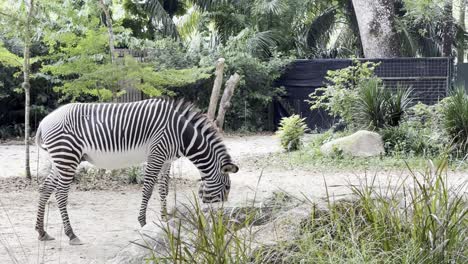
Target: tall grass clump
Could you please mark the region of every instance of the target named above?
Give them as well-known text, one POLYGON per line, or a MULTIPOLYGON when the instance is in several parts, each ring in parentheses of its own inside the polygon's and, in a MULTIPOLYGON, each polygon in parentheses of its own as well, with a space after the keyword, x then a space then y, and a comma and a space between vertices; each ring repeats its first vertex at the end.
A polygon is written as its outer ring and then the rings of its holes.
POLYGON ((303 234, 299 239, 278 246, 277 251, 288 247, 289 251, 281 261, 285 263, 468 263, 468 230, 466 184, 455 187, 448 187, 447 174, 447 161, 443 160, 436 168, 427 169, 424 173, 419 175, 411 173, 410 177, 395 184, 385 187, 377 185, 374 178, 363 180, 360 185, 350 186, 355 199, 333 202, 329 196, 327 200, 326 211, 314 206, 309 218, 303 225, 303 234), (290 250, 294 244, 294 250, 290 250))
POLYGON ((209 264, 228 263, 248 263, 251 257, 251 241, 248 234, 238 231, 242 228, 249 228, 251 224, 250 214, 246 214, 244 218, 239 221, 233 220, 226 216, 222 208, 216 209, 203 210, 198 202, 195 198, 194 202, 184 206, 183 213, 177 214, 178 220, 174 227, 167 224, 161 224, 168 246, 165 252, 153 252, 153 256, 148 260, 154 263, 205 263, 209 264))
POLYGON ((353 119, 358 126, 374 129, 380 129, 389 126, 393 127, 399 125, 411 102, 410 94, 412 89, 399 87, 394 91, 389 90, 383 86, 381 79, 375 77, 364 81, 360 84, 356 102, 353 108, 353 119))
POLYGON ((443 111, 443 123, 446 130, 450 137, 455 148, 464 155, 468 152, 468 96, 464 88, 460 87, 452 91, 451 96, 447 100, 446 104, 443 111))
POLYGON ((304 121, 306 118, 302 118, 298 115, 291 115, 293 116, 283 118, 280 122, 280 126, 277 134, 280 137, 281 145, 285 150, 290 151, 298 150, 302 145, 302 138, 304 134, 307 127, 304 121))

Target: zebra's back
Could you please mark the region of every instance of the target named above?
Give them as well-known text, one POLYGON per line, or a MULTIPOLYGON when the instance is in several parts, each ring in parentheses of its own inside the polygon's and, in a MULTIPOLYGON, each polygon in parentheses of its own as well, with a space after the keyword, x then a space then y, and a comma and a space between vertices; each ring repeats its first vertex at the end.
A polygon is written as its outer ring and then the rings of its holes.
POLYGON ((109 169, 126 167, 144 162, 148 155, 149 149, 149 143, 166 125, 168 118, 161 113, 168 109, 167 103, 163 100, 146 100, 138 102, 126 103, 74 103, 63 106, 50 114, 41 122, 40 128, 44 136, 42 140, 46 148, 50 147, 58 142, 58 138, 64 137, 71 138, 81 146, 81 152, 83 159, 88 161, 98 167, 109 169))

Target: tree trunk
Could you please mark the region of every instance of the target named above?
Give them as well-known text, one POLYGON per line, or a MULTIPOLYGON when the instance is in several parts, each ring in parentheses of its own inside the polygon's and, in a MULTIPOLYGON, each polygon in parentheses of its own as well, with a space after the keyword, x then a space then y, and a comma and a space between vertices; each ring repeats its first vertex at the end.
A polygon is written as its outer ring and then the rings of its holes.
POLYGON ((108 31, 109 37, 109 46, 110 50, 111 62, 114 63, 114 36, 112 24, 112 20, 108 9, 103 0, 99 0, 100 5, 105 15, 106 19, 106 23, 108 31))
POLYGON ((444 18, 443 19, 441 36, 442 38, 442 56, 448 57, 452 56, 452 46, 454 42, 454 26, 453 19, 452 6, 452 2, 451 0, 449 1, 445 1, 445 3, 443 9, 443 13, 444 18))
POLYGON ((30 160, 29 142, 30 132, 30 57, 31 33, 31 21, 33 14, 33 8, 34 4, 33 0, 30 0, 29 4, 29 8, 27 10, 26 26, 26 30, 24 38, 24 51, 23 56, 24 60, 23 65, 23 75, 24 79, 22 85, 23 90, 24 88, 25 98, 25 136, 24 140, 25 146, 25 174, 27 179, 31 179, 30 160))
POLYGON ((395 28, 395 19, 394 0, 352 0, 353 5, 355 12, 364 53, 366 58, 383 58, 400 57, 400 44, 397 32, 395 28))
POLYGON ((217 106, 220 94, 222 84, 225 61, 225 59, 223 58, 219 58, 216 64, 215 77, 214 83, 211 96, 208 110, 207 115, 210 120, 214 121, 217 106))
POLYGON ((238 84, 240 80, 240 76, 238 73, 234 73, 236 74, 230 76, 230 77, 226 83, 226 85, 220 104, 220 106, 216 120, 216 124, 218 128, 218 129, 221 133, 223 131, 223 127, 225 115, 227 111, 231 106, 230 102, 233 95, 234 91, 238 84))
MULTIPOLYGON (((462 30, 464 31, 466 30, 465 21, 466 1, 467 0, 459 0, 459 5, 458 22, 462 30)), ((465 48, 466 48, 465 44, 465 40, 464 40, 460 43, 458 43, 457 50, 457 58, 458 63, 463 63, 465 58, 465 48)))

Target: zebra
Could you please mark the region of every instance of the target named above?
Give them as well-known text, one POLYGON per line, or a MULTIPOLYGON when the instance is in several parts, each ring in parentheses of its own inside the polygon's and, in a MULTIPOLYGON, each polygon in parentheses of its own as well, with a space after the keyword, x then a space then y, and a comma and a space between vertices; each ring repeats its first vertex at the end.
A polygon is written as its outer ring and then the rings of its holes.
POLYGON ((70 238, 69 245, 79 245, 83 244, 73 231, 67 212, 68 193, 76 170, 81 161, 87 161, 99 168, 110 169, 124 168, 147 161, 145 166, 141 207, 137 218, 142 228, 146 223, 146 210, 156 182, 158 183, 161 206, 161 218, 167 219, 166 197, 168 193, 168 181, 171 162, 180 157, 185 156, 197 167, 201 175, 201 182, 198 194, 203 203, 223 202, 227 200, 231 185, 229 173, 235 173, 240 169, 233 162, 213 123, 192 104, 184 101, 167 98, 156 98, 130 103, 72 103, 60 107, 48 115, 41 121, 36 134, 36 144, 48 152, 52 165, 52 169, 39 189, 40 195, 35 229, 39 234, 39 240, 44 241, 55 239, 44 230, 44 217, 45 205, 54 191, 59 210, 62 218, 65 234, 70 238))

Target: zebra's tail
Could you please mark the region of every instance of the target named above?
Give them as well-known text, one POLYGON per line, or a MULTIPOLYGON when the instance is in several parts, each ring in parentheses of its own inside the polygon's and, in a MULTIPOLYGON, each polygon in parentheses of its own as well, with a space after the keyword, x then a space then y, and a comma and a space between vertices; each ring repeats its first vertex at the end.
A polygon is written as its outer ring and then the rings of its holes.
POLYGON ((42 136, 41 138, 42 133, 41 129, 41 125, 39 123, 39 125, 36 132, 35 138, 35 142, 37 146, 38 147, 45 150, 45 146, 43 145, 42 144, 42 136))

